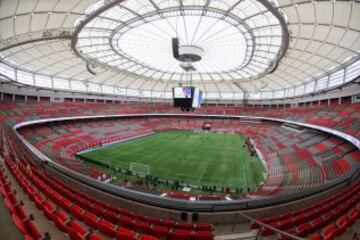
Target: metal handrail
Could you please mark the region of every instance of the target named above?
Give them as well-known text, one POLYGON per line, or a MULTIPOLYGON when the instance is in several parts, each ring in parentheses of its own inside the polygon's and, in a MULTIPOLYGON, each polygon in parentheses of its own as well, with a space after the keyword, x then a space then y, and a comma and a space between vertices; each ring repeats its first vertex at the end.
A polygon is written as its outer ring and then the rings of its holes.
POLYGON ((296 240, 304 240, 304 238, 299 237, 283 231, 272 226, 264 223, 241 212, 236 212, 240 215, 248 220, 252 223, 256 223, 261 226, 261 228, 258 233, 256 237, 256 239, 261 239, 261 233, 264 228, 272 230, 272 231, 280 234, 281 235, 288 237, 289 239, 296 240))

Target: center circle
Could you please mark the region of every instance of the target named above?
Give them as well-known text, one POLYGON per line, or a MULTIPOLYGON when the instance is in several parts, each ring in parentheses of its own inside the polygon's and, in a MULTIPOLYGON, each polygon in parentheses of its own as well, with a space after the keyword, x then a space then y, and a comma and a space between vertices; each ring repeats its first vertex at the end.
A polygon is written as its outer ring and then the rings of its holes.
POLYGON ((193 65, 198 73, 222 73, 236 70, 247 64, 252 55, 253 45, 251 35, 244 25, 234 19, 209 11, 205 13, 199 10, 195 10, 188 12, 184 12, 177 10, 165 15, 155 15, 139 18, 118 27, 115 31, 111 39, 111 46, 120 56, 134 63, 134 67, 137 65, 151 69, 161 74, 183 74, 184 70, 181 66, 181 62, 186 62, 190 58, 193 65), (175 59, 173 55, 172 38, 179 38, 179 59, 175 59))

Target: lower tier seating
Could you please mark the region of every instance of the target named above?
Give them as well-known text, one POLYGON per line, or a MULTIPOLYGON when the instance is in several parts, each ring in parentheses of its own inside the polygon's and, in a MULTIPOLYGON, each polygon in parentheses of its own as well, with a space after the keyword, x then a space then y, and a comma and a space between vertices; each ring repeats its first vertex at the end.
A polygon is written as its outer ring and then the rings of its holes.
MULTIPOLYGON (((17 149, 16 153, 12 153, 6 157, 6 164, 9 169, 30 200, 34 202, 39 211, 61 231, 68 234, 71 239, 101 239, 105 238, 154 240, 163 237, 171 239, 208 240, 213 239, 213 230, 211 225, 203 223, 195 224, 178 222, 167 219, 162 219, 148 216, 109 204, 94 197, 85 194, 57 179, 55 179, 46 173, 39 170, 36 164, 27 159, 17 147, 15 143, 12 145, 17 149)), ((10 194, 12 201, 9 208, 15 214, 18 210, 20 215, 13 215, 14 222, 25 236, 28 235, 35 239, 39 239, 41 235, 27 218, 27 216, 19 209, 15 198, 10 194)), ((2 187, 2 193, 8 193, 2 187)))
MULTIPOLYGON (((286 232, 303 238, 315 233, 316 234, 310 238, 319 239, 333 239, 345 232, 345 230, 353 225, 360 216, 360 183, 358 183, 348 187, 344 190, 331 197, 305 208, 300 209, 295 211, 269 217, 256 219, 259 221, 286 232), (319 229, 323 229, 320 232, 319 229)), ((261 236, 266 236, 274 234, 273 230, 267 229, 262 229, 261 236)), ((252 229, 260 228, 260 224, 254 223, 251 226, 252 229)), ((286 237, 281 237, 281 239, 289 239, 286 237)))

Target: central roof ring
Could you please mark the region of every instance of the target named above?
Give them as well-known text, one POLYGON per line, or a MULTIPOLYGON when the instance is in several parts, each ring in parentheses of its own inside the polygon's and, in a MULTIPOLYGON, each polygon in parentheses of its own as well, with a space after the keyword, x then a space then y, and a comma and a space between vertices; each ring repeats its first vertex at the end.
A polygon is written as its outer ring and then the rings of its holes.
MULTIPOLYGON (((105 12, 118 4, 120 5, 125 0, 116 0, 105 4, 101 7, 91 13, 77 24, 71 42, 71 46, 77 56, 95 63, 100 66, 102 66, 107 69, 113 70, 120 73, 124 73, 137 76, 138 74, 134 72, 129 72, 124 69, 118 69, 117 67, 111 66, 106 63, 90 58, 86 55, 82 54, 81 50, 77 48, 77 44, 81 30, 85 28, 88 23, 105 12)), ((235 15, 232 15, 230 11, 224 11, 220 9, 207 6, 205 10, 203 6, 182 6, 178 7, 175 7, 163 9, 158 9, 153 12, 149 12, 140 16, 134 18, 129 21, 123 23, 127 25, 134 21, 141 19, 144 21, 147 16, 155 15, 164 16, 167 12, 182 11, 201 10, 205 13, 209 11, 222 15, 221 20, 225 20, 229 18, 235 19, 239 23, 249 31, 253 41, 254 37, 251 28, 235 15)), ((280 49, 275 58, 274 57, 274 62, 279 62, 284 56, 289 45, 289 33, 285 19, 285 17, 283 13, 277 9, 275 5, 266 0, 258 0, 272 15, 278 19, 280 27, 282 32, 280 49)), ((269 70, 268 70, 257 76, 266 74, 269 70)), ((116 34, 116 28, 111 34, 113 35, 116 34)), ((246 66, 247 62, 241 65, 246 66)), ((121 28, 123 24, 117 27, 121 28)), ((112 43, 108 44, 113 47, 112 43)))
MULTIPOLYGON (((181 8, 175 7, 160 9, 156 11, 152 11, 134 18, 128 21, 121 24, 111 32, 110 37, 110 45, 112 50, 116 52, 122 57, 130 61, 136 61, 138 65, 142 65, 145 67, 153 69, 153 68, 139 62, 137 61, 140 59, 134 59, 124 51, 118 46, 118 42, 121 37, 133 29, 142 25, 151 23, 152 21, 161 20, 167 18, 171 18, 177 16, 200 16, 212 18, 222 21, 226 22, 229 26, 233 26, 234 28, 238 29, 239 33, 243 35, 247 34, 250 35, 250 39, 251 45, 245 40, 246 46, 246 54, 244 58, 242 63, 236 68, 238 69, 246 67, 250 62, 252 58, 256 44, 254 35, 250 26, 237 16, 233 14, 223 10, 209 7, 204 13, 204 8, 200 6, 182 6, 181 8)), ((204 51, 205 50, 198 46, 192 46, 202 50, 201 56, 196 57, 196 62, 202 59, 204 51)))
POLYGON ((197 62, 201 60, 204 53, 204 50, 200 47, 192 45, 184 45, 179 47, 179 58, 178 60, 182 62, 197 62))

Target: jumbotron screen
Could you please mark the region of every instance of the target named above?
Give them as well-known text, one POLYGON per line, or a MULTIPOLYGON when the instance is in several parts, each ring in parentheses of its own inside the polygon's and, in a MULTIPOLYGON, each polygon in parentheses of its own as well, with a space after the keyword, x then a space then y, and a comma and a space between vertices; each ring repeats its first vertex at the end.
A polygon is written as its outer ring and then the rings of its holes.
POLYGON ((191 108, 198 108, 201 106, 202 98, 202 92, 194 87, 176 87, 173 90, 174 107, 191 108))
POLYGON ((177 87, 175 88, 174 89, 174 98, 179 99, 185 99, 192 98, 193 87, 177 87))

